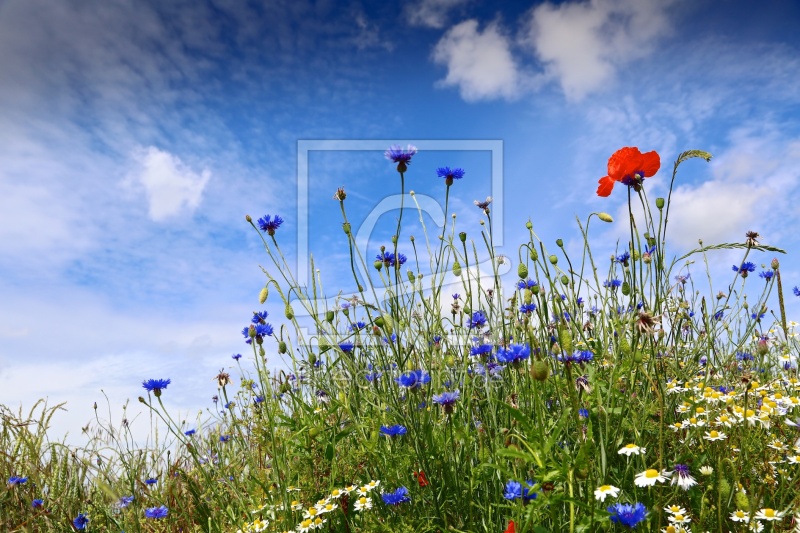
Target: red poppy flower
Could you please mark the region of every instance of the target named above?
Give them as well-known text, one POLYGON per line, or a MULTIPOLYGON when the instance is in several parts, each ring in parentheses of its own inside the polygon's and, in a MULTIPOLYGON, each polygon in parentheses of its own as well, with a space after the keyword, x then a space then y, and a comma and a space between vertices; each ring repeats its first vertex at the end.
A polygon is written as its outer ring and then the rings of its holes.
POLYGON ((642 154, 637 147, 624 147, 614 153, 608 161, 608 175, 600 179, 597 194, 604 197, 609 196, 616 182, 620 182, 637 190, 643 179, 654 175, 660 169, 660 158, 658 153, 653 151, 642 154))
POLYGON ((509 520, 508 527, 504 533, 516 533, 515 524, 513 520, 509 520))
POLYGON ((420 487, 424 487, 429 485, 429 483, 425 475, 424 471, 420 470, 419 472, 413 472, 414 477, 416 478, 420 487))

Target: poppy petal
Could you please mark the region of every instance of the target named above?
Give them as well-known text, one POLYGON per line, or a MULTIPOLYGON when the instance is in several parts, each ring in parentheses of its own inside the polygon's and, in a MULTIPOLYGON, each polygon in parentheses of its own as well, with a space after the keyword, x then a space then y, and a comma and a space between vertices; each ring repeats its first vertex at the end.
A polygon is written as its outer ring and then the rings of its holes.
POLYGON ((635 172, 640 171, 641 159, 642 154, 637 147, 623 147, 615 152, 608 160, 608 176, 617 181, 621 181, 625 176, 629 176, 635 172))
POLYGON ((513 520, 509 520, 508 527, 504 533, 516 533, 515 524, 513 520))
POLYGON ((660 156, 655 150, 641 155, 640 162, 640 166, 639 170, 644 172, 644 177, 650 177, 656 174, 660 167, 660 156))
POLYGON ((598 181, 599 185, 597 191, 598 196, 604 197, 608 197, 611 193, 614 186, 615 180, 609 176, 605 176, 598 181))

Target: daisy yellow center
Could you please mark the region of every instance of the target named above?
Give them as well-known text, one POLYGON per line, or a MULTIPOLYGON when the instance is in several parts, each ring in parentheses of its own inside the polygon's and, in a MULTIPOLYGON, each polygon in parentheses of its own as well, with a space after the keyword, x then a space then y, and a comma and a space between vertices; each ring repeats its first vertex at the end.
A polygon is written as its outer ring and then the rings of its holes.
POLYGON ((745 517, 745 513, 743 511, 739 510, 738 509, 735 513, 736 517, 739 518, 743 518, 745 517))
POLYGON ((697 422, 697 418, 693 417, 692 418, 691 416, 690 421, 692 424, 696 424, 697 422))
POLYGON ((654 469, 647 469, 645 473, 645 477, 650 478, 657 478, 659 475, 659 471, 658 471, 654 469))
POLYGON ((338 497, 340 495, 340 491, 337 489, 336 489, 332 491, 331 495, 334 497, 338 497))
POLYGON ((703 414, 705 411, 706 410, 702 407, 697 407, 696 412, 698 414, 703 414))
POLYGON ((764 515, 767 517, 775 517, 775 512, 773 509, 767 508, 766 510, 765 508, 764 515))
POLYGON ((291 505, 294 506, 298 505, 300 503, 296 500, 294 500, 291 505))
POLYGON ((602 485, 599 490, 602 492, 606 492, 610 491, 611 487, 612 486, 606 485, 602 485))
POLYGON ((363 505, 365 505, 367 501, 368 500, 364 497, 360 497, 362 498, 359 498, 359 503, 363 505))
POLYGON ((634 449, 638 447, 634 444, 627 444, 626 447, 628 449, 634 449))
POLYGON ((322 523, 324 521, 320 518, 316 518, 314 521, 314 523, 318 525, 322 523))
POLYGON ((748 417, 748 418, 755 415, 755 413, 752 409, 748 409, 746 412, 746 417, 748 417))
POLYGON ((684 519, 683 515, 678 513, 674 515, 674 519, 679 522, 684 520, 684 519))
POLYGON ((316 515, 317 514, 317 510, 314 508, 309 508, 308 510, 308 514, 312 516, 316 515))
POLYGON ((326 504, 325 507, 326 510, 331 511, 333 509, 333 505, 331 504, 326 504))
POLYGON ((676 506, 672 505, 674 506, 670 506, 670 512, 675 513, 676 513, 679 511, 680 507, 676 506))
POLYGON ((720 417, 720 421, 723 422, 727 422, 729 419, 730 418, 726 415, 721 415, 720 417))
POLYGON ((676 533, 677 531, 677 530, 674 526, 670 525, 664 530, 668 533, 676 533))

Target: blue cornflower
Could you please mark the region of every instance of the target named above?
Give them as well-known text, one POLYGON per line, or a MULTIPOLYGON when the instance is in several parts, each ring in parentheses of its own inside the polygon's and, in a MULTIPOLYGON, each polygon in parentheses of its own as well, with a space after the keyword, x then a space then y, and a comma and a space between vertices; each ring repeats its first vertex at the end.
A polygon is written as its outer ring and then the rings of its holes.
POLYGON ((75 529, 80 530, 84 530, 89 522, 88 516, 82 513, 79 513, 77 517, 72 522, 75 529))
POLYGON ((263 403, 265 401, 265 397, 262 395, 256 395, 253 401, 254 401, 255 404, 263 403))
POLYGON ((156 519, 165 518, 168 514, 168 509, 165 505, 160 505, 162 506, 149 508, 145 509, 145 514, 146 518, 156 519))
POLYGON ((195 429, 191 429, 186 431, 183 433, 187 436, 191 436, 195 434, 196 432, 196 430, 195 429))
POLYGON ((530 303, 532 304, 524 304, 520 306, 519 311, 520 313, 525 314, 530 314, 534 312, 537 308, 536 304, 530 303))
POLYGON ((690 273, 688 273, 684 275, 676 275, 674 278, 675 280, 683 285, 690 279, 690 273))
POLYGON ((628 252, 624 252, 624 253, 615 257, 615 261, 623 264, 627 266, 630 259, 630 253, 628 252))
POLYGON ((405 486, 401 486, 393 492, 387 493, 382 493, 382 498, 384 503, 388 505, 394 505, 396 506, 402 503, 410 502, 411 501, 408 495, 408 490, 405 486))
POLYGON ((531 491, 535 483, 533 480, 526 480, 525 487, 521 483, 513 480, 509 480, 506 485, 504 491, 504 497, 509 500, 513 500, 521 498, 525 501, 528 501, 537 498, 537 493, 531 491))
POLYGON ((256 336, 257 342, 261 338, 268 336, 272 336, 274 331, 272 326, 267 323, 262 324, 255 325, 256 336))
POLYGON ((478 356, 488 354, 493 350, 494 346, 491 344, 484 344, 480 345, 474 346, 470 349, 470 356, 478 356))
POLYGON ((587 409, 583 408, 581 408, 578 413, 580 418, 589 418, 589 412, 587 409))
POLYGON ((344 352, 348 353, 352 351, 354 347, 354 343, 350 342, 344 342, 339 344, 340 349, 344 352))
POLYGON ((432 344, 436 346, 439 346, 442 340, 442 336, 438 335, 435 335, 432 340, 432 344))
POLYGON ((117 503, 117 507, 121 509, 124 508, 128 507, 134 500, 134 496, 122 496, 117 503))
POLYGON ((617 288, 621 286, 622 282, 618 279, 610 279, 612 280, 607 280, 603 282, 603 286, 607 288, 617 288))
POLYGON ((556 355, 556 359, 560 362, 564 363, 581 364, 591 362, 593 359, 593 352, 589 350, 583 350, 581 351, 575 351, 572 355, 558 354, 556 355))
POLYGON ((765 316, 767 314, 765 313, 753 313, 752 312, 751 317, 753 320, 759 320, 765 316))
POLYGON ((754 359, 753 355, 747 352, 738 352, 736 355, 737 360, 742 361, 753 361, 754 359))
MULTIPOLYGON (((251 344, 252 343, 252 339, 250 336, 250 330, 251 332, 250 326, 245 326, 242 331, 242 335, 243 335, 247 344, 251 344)), ((255 334, 255 328, 252 329, 254 336, 255 334)))
POLYGON ((275 215, 274 218, 269 215, 265 215, 264 217, 258 219, 257 223, 262 231, 266 232, 270 236, 274 235, 276 231, 284 221, 279 215, 275 215))
POLYGON ((440 405, 444 408, 445 413, 452 413, 454 408, 455 403, 459 400, 460 396, 460 390, 451 391, 446 391, 438 395, 432 395, 432 401, 440 405))
POLYGON ((362 329, 366 327, 366 323, 363 321, 357 321, 349 326, 350 331, 356 331, 362 329))
POLYGON ((771 280, 774 275, 774 271, 770 270, 766 270, 768 271, 764 271, 760 272, 759 276, 767 281, 767 282, 771 280))
POLYGON ((398 253, 396 258, 394 253, 386 251, 384 251, 376 255, 376 260, 383 262, 386 266, 396 266, 397 264, 402 265, 407 261, 407 257, 404 254, 398 253))
POLYGON ((351 306, 352 305, 348 302, 344 302, 340 304, 341 309, 344 310, 348 310, 351 306))
POLYGON ((388 426, 382 425, 380 428, 380 433, 386 436, 392 437, 405 435, 407 432, 407 428, 404 426, 395 424, 397 425, 388 426))
POLYGON ((510 364, 517 363, 529 358, 530 354, 530 347, 525 344, 515 345, 517 344, 513 344, 504 349, 500 348, 498 351, 496 356, 498 362, 510 364))
POLYGON ((369 382, 374 382, 378 380, 382 375, 382 373, 378 372, 373 372, 365 374, 365 379, 369 382))
POLYGON ((612 522, 618 523, 633 529, 641 522, 645 520, 647 512, 645 507, 642 503, 638 502, 634 504, 625 503, 627 504, 616 503, 608 507, 607 510, 611 514, 610 518, 612 522))
POLYGON ((22 477, 18 476, 14 475, 16 476, 11 476, 8 480, 8 484, 9 486, 13 486, 20 485, 26 483, 28 479, 27 477, 22 477))
POLYGON ((423 385, 429 383, 431 379, 430 375, 425 370, 414 370, 416 371, 411 371, 401 374, 399 377, 395 378, 395 382, 400 386, 405 387, 410 390, 417 390, 423 385))
POLYGON ((396 333, 392 333, 389 338, 385 337, 382 339, 385 344, 394 343, 397 341, 397 337, 396 333))
POLYGON ((484 327, 487 323, 487 318, 484 312, 479 310, 474 312, 468 321, 468 329, 479 329, 484 327))
POLYGON ((460 295, 458 293, 454 293, 453 295, 452 293, 452 297, 454 300, 458 300, 460 297, 460 295))
POLYGON ((399 145, 391 145, 384 153, 385 158, 393 162, 398 164, 398 172, 404 172, 411 159, 417 152, 417 148, 409 143, 406 149, 404 149, 399 145))
POLYGON ((793 291, 794 295, 800 297, 800 287, 796 286, 793 289, 793 291))
POLYGON ((160 397, 161 393, 161 390, 166 389, 169 384, 171 383, 171 379, 151 379, 143 381, 142 385, 148 392, 152 392, 156 397, 160 397))
POLYGON ((585 302, 584 301, 582 297, 578 297, 576 301, 576 304, 579 306, 583 306, 585 302))
POLYGON ((153 485, 157 483, 159 479, 155 478, 148 478, 150 479, 146 479, 145 482, 148 485, 153 485))
POLYGON ((240 354, 233 354, 232 357, 235 361, 238 361, 243 356, 240 354))
POLYGON ((723 318, 724 316, 724 311, 722 310, 718 310, 714 315, 714 319, 719 320, 723 318))
POLYGON ((220 442, 224 443, 229 441, 231 437, 228 435, 220 435, 219 440, 220 442))
POLYGON ((735 265, 732 266, 732 270, 739 273, 743 278, 747 277, 748 273, 755 271, 756 267, 755 263, 749 262, 744 262, 738 267, 735 265))
POLYGON ((32 508, 36 509, 44 507, 43 506, 43 500, 41 499, 35 499, 31 501, 32 508))
POLYGON ((520 290, 528 289, 532 289, 533 287, 537 286, 538 283, 536 281, 529 279, 525 279, 527 280, 519 280, 516 285, 516 287, 520 290))
POLYGON ((235 406, 235 403, 232 401, 230 401, 226 403, 225 402, 224 407, 226 409, 233 409, 231 408, 235 406))
POLYGON ((465 171, 461 168, 441 167, 437 169, 437 177, 444 178, 447 186, 452 185, 454 180, 462 179, 465 173, 465 171))
POLYGON ((265 309, 265 311, 259 312, 254 312, 251 321, 254 324, 264 323, 267 317, 268 317, 268 313, 265 309))

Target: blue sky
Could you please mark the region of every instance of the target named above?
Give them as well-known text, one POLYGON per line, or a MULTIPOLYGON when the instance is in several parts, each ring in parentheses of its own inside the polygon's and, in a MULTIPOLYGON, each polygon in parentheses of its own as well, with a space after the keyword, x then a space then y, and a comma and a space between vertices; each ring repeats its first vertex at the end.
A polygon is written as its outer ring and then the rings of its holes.
MULTIPOLYGON (((173 378, 168 397, 174 407, 190 414, 211 407, 212 377, 244 348, 239 332, 256 306, 266 260, 243 216, 280 213, 287 221, 279 235, 294 265, 298 229, 307 227, 297 216, 297 148, 299 140, 377 140, 413 142, 421 149, 407 175, 407 189, 442 200, 444 184, 434 175, 438 165, 464 166, 467 176, 452 189, 451 205, 460 228, 477 237, 479 214, 471 203, 492 193, 491 157, 487 151, 425 151, 427 140, 502 140, 504 254, 514 258, 529 218, 547 243, 560 237, 577 247, 574 217, 603 210, 620 220, 625 208, 622 193, 599 199, 594 192, 611 153, 625 145, 661 153, 663 171, 646 182, 650 198, 665 193, 672 161, 682 150, 698 148, 715 154, 709 165, 697 159, 685 164, 676 184, 670 243, 677 252, 698 242, 741 242, 747 229, 760 232, 765 242, 790 251, 780 260, 787 285, 800 284, 796 204, 800 186, 800 9, 796 2, 599 0, 595 1, 482 3, 468 0, 421 0, 400 4, 349 2, 58 2, 8 0, 0 4, 0 314, 0 404, 29 408, 37 398, 69 402, 53 433, 78 432, 107 394, 115 418, 126 399, 136 400, 144 378, 173 378)), ((396 171, 375 151, 313 153, 309 159, 310 243, 330 296, 348 291, 338 205, 330 198, 339 185, 347 189, 349 214, 357 224, 384 198, 399 191, 396 171)), ((397 211, 383 213, 368 244, 370 254, 389 240, 397 211)), ((595 236, 610 254, 625 228, 614 224, 595 236)), ((714 269, 729 272, 737 254, 713 255, 714 269)), ((800 316, 796 298, 790 298, 790 318, 800 316)))

